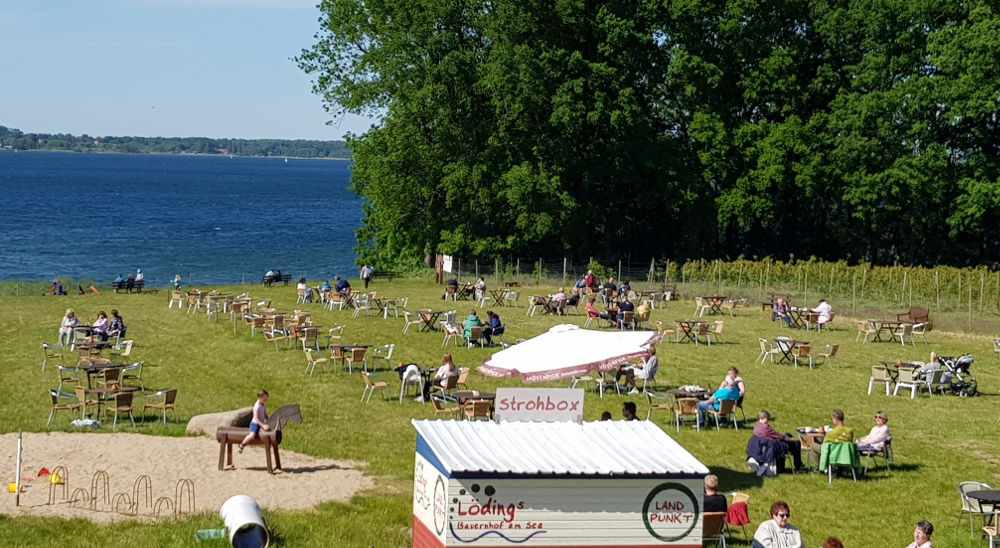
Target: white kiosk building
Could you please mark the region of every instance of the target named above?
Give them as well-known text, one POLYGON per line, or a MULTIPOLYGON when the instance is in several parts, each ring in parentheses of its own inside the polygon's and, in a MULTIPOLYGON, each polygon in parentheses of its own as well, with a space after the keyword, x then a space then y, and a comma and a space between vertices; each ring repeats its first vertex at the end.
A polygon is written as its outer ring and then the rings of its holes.
POLYGON ((433 548, 460 546, 595 547, 631 548, 653 546, 702 547, 703 478, 710 471, 654 423, 647 421, 557 422, 509 422, 412 420, 417 432, 414 485, 412 547, 433 548))

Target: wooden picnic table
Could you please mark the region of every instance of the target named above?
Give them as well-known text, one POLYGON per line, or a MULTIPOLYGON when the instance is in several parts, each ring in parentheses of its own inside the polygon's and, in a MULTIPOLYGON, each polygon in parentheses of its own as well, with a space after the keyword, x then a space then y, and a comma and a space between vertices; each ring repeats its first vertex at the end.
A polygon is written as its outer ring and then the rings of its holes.
POLYGON ((697 326, 706 322, 699 320, 675 320, 675 342, 689 342, 696 341, 697 333, 697 326), (683 335, 684 340, 680 339, 683 335))

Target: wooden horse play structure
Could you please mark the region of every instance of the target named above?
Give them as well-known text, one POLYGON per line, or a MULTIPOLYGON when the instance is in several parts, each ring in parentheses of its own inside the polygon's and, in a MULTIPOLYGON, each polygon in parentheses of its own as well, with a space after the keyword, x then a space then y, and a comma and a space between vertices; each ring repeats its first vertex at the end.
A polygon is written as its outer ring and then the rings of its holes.
MULTIPOLYGON (((300 424, 302 420, 298 403, 280 407, 269 417, 267 423, 269 430, 261 430, 258 435, 248 445, 265 445, 268 472, 273 474, 275 469, 282 469, 278 447, 282 439, 282 431, 290 419, 300 424), (272 449, 274 457, 274 463, 272 466, 272 449)), ((220 443, 219 470, 224 470, 226 466, 233 466, 233 445, 239 445, 249 432, 249 428, 239 427, 218 427, 217 432, 217 439, 220 443)))

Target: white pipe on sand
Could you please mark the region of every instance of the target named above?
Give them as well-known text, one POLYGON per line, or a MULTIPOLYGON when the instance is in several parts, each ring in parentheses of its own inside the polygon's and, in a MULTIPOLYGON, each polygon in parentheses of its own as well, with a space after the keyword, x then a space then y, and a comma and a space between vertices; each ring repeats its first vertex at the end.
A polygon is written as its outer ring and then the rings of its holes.
POLYGON ((262 518, 259 506, 254 499, 245 495, 238 495, 230 498, 223 504, 220 510, 220 516, 224 519, 225 525, 228 530, 231 544, 234 548, 267 548, 269 544, 269 533, 262 518))

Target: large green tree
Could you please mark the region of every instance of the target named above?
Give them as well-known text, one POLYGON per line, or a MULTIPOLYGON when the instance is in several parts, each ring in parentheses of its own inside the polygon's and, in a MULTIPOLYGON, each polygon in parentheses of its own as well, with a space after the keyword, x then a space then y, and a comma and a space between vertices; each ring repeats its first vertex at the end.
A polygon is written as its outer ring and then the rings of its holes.
POLYGON ((1000 176, 998 119, 1000 38, 996 3, 949 0, 618 0, 458 0, 324 0, 317 43, 297 58, 334 115, 350 112, 382 116, 370 132, 349 138, 354 157, 353 188, 365 201, 364 226, 357 232, 361 259, 386 267, 416 265, 433 251, 486 258, 549 254, 611 258, 633 253, 642 256, 802 255, 920 263, 1000 260, 1000 176))

